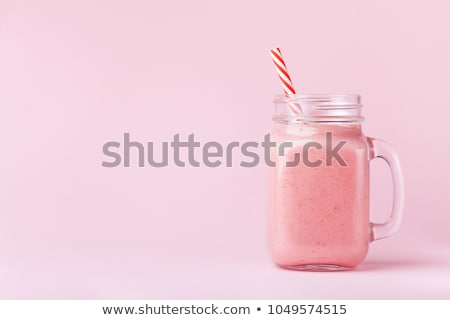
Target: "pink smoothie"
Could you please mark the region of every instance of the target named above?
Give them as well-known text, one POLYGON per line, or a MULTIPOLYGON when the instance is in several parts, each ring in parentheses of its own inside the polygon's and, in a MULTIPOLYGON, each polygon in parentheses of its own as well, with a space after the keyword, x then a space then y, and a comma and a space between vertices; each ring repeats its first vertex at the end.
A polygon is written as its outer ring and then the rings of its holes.
POLYGON ((271 158, 278 163, 276 167, 270 169, 270 197, 268 231, 269 250, 275 263, 280 266, 290 268, 334 269, 333 266, 347 268, 353 267, 363 260, 367 253, 370 237, 368 213, 369 207, 369 187, 368 146, 358 124, 338 125, 315 124, 289 125, 277 124, 271 138, 278 143, 292 140, 294 147, 286 150, 286 156, 278 156, 278 149, 273 148, 271 158), (322 160, 322 165, 308 168, 302 160, 296 167, 285 167, 286 160, 293 160, 295 152, 302 154, 303 145, 310 141, 319 142, 323 149, 310 148, 308 154, 309 161, 322 160), (340 156, 348 166, 342 166, 334 158, 330 166, 326 166, 326 143, 325 134, 332 131, 332 143, 333 147, 343 140, 347 141, 339 151, 340 156))

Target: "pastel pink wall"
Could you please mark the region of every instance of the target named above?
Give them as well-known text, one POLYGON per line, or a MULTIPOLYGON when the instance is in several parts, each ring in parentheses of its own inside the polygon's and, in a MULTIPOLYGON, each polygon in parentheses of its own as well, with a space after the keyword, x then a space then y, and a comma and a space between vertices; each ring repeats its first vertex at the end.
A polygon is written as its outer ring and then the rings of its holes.
MULTIPOLYGON (((272 96, 281 92, 268 52, 274 45, 282 48, 298 92, 360 93, 363 97, 366 135, 387 139, 395 146, 402 160, 406 182, 406 212, 401 231, 394 238, 374 244, 368 261, 416 261, 416 253, 438 252, 430 260, 450 255, 449 169, 448 120, 450 113, 450 3, 446 1, 332 1, 55 1, 4 1, 0 2, 0 133, 2 138, 0 176, 0 298, 224 298, 328 297, 319 295, 303 296, 290 291, 288 282, 283 282, 286 295, 256 282, 244 289, 231 286, 228 281, 243 281, 260 268, 267 268, 268 282, 281 271, 273 268, 265 250, 265 167, 247 168, 103 168, 102 144, 110 140, 120 140, 125 131, 139 141, 162 141, 194 133, 199 141, 217 140, 221 142, 259 140, 271 129, 272 96), (197 284, 189 278, 189 271, 197 277, 197 284)), ((389 210, 390 187, 385 165, 377 164, 373 176, 372 210, 380 212, 389 210)), ((338 279, 329 298, 384 297, 382 287, 377 295, 364 294, 362 286, 341 296, 338 287, 338 279)), ((436 278, 427 291, 430 297, 450 297, 450 292, 432 288, 443 280, 436 278)), ((392 297, 424 297, 406 285, 405 290, 389 291, 392 297)), ((357 281, 347 274, 350 283, 369 281, 361 275, 357 281)), ((412 272, 410 280, 419 278, 412 272)))

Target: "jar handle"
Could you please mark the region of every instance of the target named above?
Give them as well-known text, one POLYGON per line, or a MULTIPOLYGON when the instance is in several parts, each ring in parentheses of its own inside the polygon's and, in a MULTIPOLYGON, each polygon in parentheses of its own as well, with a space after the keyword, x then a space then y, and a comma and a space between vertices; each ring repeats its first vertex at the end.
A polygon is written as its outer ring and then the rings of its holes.
POLYGON ((377 158, 385 159, 389 166, 391 171, 393 186, 393 201, 391 214, 385 223, 370 223, 371 235, 371 241, 382 239, 390 236, 398 230, 401 222, 404 208, 404 182, 400 162, 398 156, 392 147, 386 142, 382 140, 373 138, 367 138, 368 143, 370 148, 369 159, 370 160, 377 158))

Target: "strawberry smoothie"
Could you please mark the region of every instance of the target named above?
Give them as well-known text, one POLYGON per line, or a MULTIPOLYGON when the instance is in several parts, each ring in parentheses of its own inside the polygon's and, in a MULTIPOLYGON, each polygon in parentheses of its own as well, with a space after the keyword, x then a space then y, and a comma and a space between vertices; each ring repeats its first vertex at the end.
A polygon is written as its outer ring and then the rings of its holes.
POLYGON ((274 262, 281 267, 308 270, 341 270, 354 267, 363 260, 367 253, 370 237, 369 210, 369 149, 359 123, 343 123, 329 124, 319 123, 285 124, 277 123, 270 139, 278 144, 271 151, 271 158, 277 166, 270 168, 270 182, 268 234, 269 250, 274 262), (327 153, 341 141, 345 141, 337 153, 345 163, 340 163, 337 158, 327 159, 327 153), (285 141, 292 142, 293 148, 285 148, 284 155, 280 154, 278 146, 285 141), (295 166, 286 166, 287 161, 294 162, 296 153, 300 154, 301 161, 295 166), (314 142, 305 155, 304 144, 314 142), (327 147, 327 131, 332 140, 332 146, 327 147))

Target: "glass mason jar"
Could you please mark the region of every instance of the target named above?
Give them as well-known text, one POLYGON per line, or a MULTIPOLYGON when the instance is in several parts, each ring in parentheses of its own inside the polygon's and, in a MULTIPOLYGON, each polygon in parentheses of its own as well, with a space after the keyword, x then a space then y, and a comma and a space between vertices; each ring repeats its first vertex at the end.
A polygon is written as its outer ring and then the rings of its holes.
POLYGON ((360 96, 356 95, 318 95, 298 95, 276 96, 275 101, 274 128, 271 134, 271 141, 276 143, 276 148, 271 148, 271 158, 275 165, 270 167, 269 194, 268 246, 272 259, 278 266, 291 269, 326 271, 351 269, 357 265, 365 258, 370 241, 388 237, 398 229, 403 209, 404 195, 403 180, 399 160, 392 148, 384 141, 364 136, 361 129, 362 122, 360 96), (369 161, 375 158, 382 158, 389 164, 392 174, 394 195, 392 211, 387 222, 380 224, 371 223, 369 219, 369 161), (292 106, 300 106, 301 114, 291 112, 292 106))

